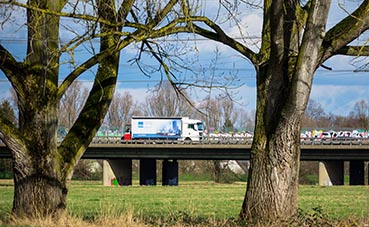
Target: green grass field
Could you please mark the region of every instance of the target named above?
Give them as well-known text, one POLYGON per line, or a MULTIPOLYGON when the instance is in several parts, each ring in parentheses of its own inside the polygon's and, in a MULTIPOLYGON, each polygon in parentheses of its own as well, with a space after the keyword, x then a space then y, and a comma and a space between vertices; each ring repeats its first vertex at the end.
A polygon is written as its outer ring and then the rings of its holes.
MULTIPOLYGON (((68 196, 68 213, 72 216, 81 218, 84 220, 92 220, 102 216, 111 218, 118 217, 123 213, 129 213, 144 219, 166 219, 166 217, 189 218, 197 220, 213 220, 236 219, 240 211, 246 187, 245 183, 221 184, 217 184, 210 182, 181 182, 179 187, 168 187, 158 186, 142 187, 137 185, 126 187, 116 187, 118 186, 106 187, 102 186, 101 182, 83 181, 72 181, 68 196)), ((336 186, 330 187, 308 186, 300 186, 298 206, 305 215, 321 215, 333 220, 356 219, 360 219, 369 217, 369 186, 336 186)), ((12 181, 3 179, 0 183, 0 220, 5 220, 11 210, 13 197, 13 188, 12 181)))

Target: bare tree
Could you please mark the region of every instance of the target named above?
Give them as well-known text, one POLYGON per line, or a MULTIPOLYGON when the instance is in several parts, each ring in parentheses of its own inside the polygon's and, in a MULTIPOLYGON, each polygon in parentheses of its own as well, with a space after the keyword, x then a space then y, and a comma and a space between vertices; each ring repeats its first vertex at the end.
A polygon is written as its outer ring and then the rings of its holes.
POLYGON ((320 103, 319 103, 312 99, 309 100, 309 101, 302 120, 302 126, 305 127, 312 128, 321 127, 323 126, 322 121, 324 121, 326 117, 326 115, 320 103))
POLYGON ((200 118, 205 122, 205 126, 206 124, 208 130, 214 131, 214 130, 219 132, 221 128, 222 124, 222 116, 221 111, 218 105, 218 103, 216 99, 209 98, 205 98, 205 100, 197 107, 205 114, 200 118))
POLYGON ((221 109, 223 121, 222 127, 224 132, 225 131, 227 132, 231 131, 233 132, 235 128, 234 127, 234 121, 238 119, 235 118, 237 117, 234 113, 235 108, 234 107, 234 103, 230 97, 228 96, 218 99, 219 101, 219 108, 221 109))
POLYGON ((307 106, 305 113, 308 117, 314 120, 318 120, 326 115, 325 114, 325 113, 320 103, 319 103, 312 99, 310 99, 307 106))
MULTIPOLYGON (((369 1, 363 1, 352 13, 344 12, 345 18, 327 30, 326 26, 331 0, 292 1, 278 0, 265 0, 262 7, 263 13, 263 21, 260 48, 256 52, 249 46, 228 35, 217 22, 206 17, 202 17, 203 24, 198 23, 199 17, 196 22, 191 23, 187 32, 193 32, 226 45, 237 51, 255 66, 257 81, 257 102, 254 138, 252 146, 251 167, 244 201, 240 215, 244 219, 255 221, 264 221, 289 219, 297 213, 297 201, 300 148, 300 136, 301 122, 310 94, 314 74, 318 67, 322 66, 325 61, 336 55, 365 56, 369 55, 368 46, 352 46, 351 43, 369 28, 369 1)), ((245 1, 235 1, 234 8, 229 7, 230 1, 225 4, 231 14, 231 19, 238 16, 232 11, 245 1)))
POLYGON ((70 86, 63 96, 60 103, 60 108, 59 125, 67 128, 71 128, 78 116, 88 96, 88 92, 87 88, 84 88, 81 92, 81 83, 77 81, 74 81, 70 86))
POLYGON ((170 83, 164 82, 157 86, 155 90, 153 90, 151 94, 146 98, 144 112, 148 116, 161 116, 165 117, 182 116, 191 116, 194 109, 189 103, 187 99, 186 100, 187 94, 185 90, 181 91, 182 94, 177 93, 170 83))
MULTIPOLYGON (((215 99, 207 97, 198 107, 205 115, 200 116, 200 119, 203 119, 208 129, 213 132, 227 132, 235 130, 233 122, 237 121, 238 113, 234 109, 234 104, 229 96, 223 97, 218 95, 215 99)), ((208 166, 212 169, 214 181, 216 182, 220 182, 221 176, 228 167, 225 161, 217 160, 208 161, 208 166)))
POLYGON ((138 111, 138 103, 134 101, 133 97, 132 96, 129 92, 124 92, 123 94, 117 93, 119 94, 116 94, 111 103, 109 111, 107 115, 107 121, 109 126, 121 130, 119 129, 124 129, 124 127, 130 124, 130 119, 131 119, 133 115, 140 115, 138 111))
MULTIPOLYGON (((99 128, 107 112, 115 90, 119 67, 120 51, 131 44, 142 42, 143 46, 150 47, 149 39, 165 36, 176 33, 184 29, 183 9, 187 11, 181 1, 171 0, 165 2, 124 0, 119 1, 105 0, 90 1, 38 0, 30 0, 25 3, 21 1, 0 1, 2 13, 6 14, 2 19, 2 28, 12 21, 17 16, 24 15, 24 20, 16 30, 20 30, 23 26, 27 27, 26 56, 15 56, 4 45, 0 43, 0 68, 16 92, 19 112, 19 125, 14 124, 0 114, 0 138, 10 150, 14 161, 14 200, 12 212, 14 216, 34 218, 50 216, 58 216, 65 211, 69 180, 73 174, 73 170, 99 128), (60 100, 72 83, 81 75, 89 70, 93 73, 94 81, 82 110, 60 145, 57 142, 57 134, 60 100), (69 64, 71 70, 61 83, 59 83, 61 67, 63 63, 69 64), (90 55, 82 60, 74 58, 75 52, 83 49, 90 55), (19 15, 16 10, 23 10, 19 15)), ((157 55, 153 50, 150 54, 157 55)))
POLYGON ((368 118, 369 111, 368 104, 365 100, 361 100, 355 103, 354 108, 354 115, 358 121, 358 127, 362 129, 368 130, 369 119, 368 118))
POLYGON ((217 131, 231 131, 236 130, 235 123, 239 121, 242 114, 235 106, 234 102, 230 96, 225 96, 219 95, 214 98, 207 97, 198 105, 198 109, 204 114, 200 116, 200 119, 203 119, 208 128, 212 131, 216 130, 217 131))
POLYGON ((236 128, 238 128, 238 130, 244 132, 249 131, 253 131, 254 127, 254 114, 253 114, 255 111, 248 112, 244 109, 243 108, 239 108, 234 111, 234 115, 238 116, 234 119, 234 120, 236 128))

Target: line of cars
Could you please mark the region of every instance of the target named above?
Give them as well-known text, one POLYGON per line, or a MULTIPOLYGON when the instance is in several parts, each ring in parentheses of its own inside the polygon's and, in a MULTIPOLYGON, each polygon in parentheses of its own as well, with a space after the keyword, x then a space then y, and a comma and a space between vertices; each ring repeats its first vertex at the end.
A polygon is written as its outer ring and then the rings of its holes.
POLYGON ((301 140, 301 144, 306 144, 304 145, 313 144, 320 144, 327 145, 331 144, 342 145, 352 145, 369 144, 368 131, 359 129, 349 130, 337 131, 331 130, 327 131, 317 130, 306 130, 302 132, 300 136, 301 140))
MULTIPOLYGON (((343 131, 335 131, 331 130, 327 131, 317 130, 306 130, 300 133, 300 141, 302 145, 331 145, 369 145, 369 140, 368 131, 361 130, 343 131)), ((204 132, 203 136, 201 141, 197 141, 196 143, 211 144, 251 144, 253 139, 253 134, 249 132, 233 133, 208 133, 204 132)), ((93 139, 92 143, 132 143, 132 140, 123 141, 121 136, 113 135, 103 135, 97 136, 93 139)), ((170 140, 162 140, 156 143, 176 143, 172 139, 170 140)), ((150 139, 146 139, 145 142, 150 143, 150 139)), ((143 140, 139 140, 135 142, 143 142, 143 140)))

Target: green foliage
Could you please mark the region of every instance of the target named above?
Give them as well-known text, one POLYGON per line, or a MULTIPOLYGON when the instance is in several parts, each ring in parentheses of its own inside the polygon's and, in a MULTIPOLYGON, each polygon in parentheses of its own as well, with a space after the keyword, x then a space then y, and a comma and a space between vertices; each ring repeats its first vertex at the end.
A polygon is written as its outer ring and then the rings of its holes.
POLYGON ((247 180, 247 175, 245 174, 240 174, 232 172, 229 168, 225 168, 222 172, 219 179, 219 183, 225 183, 229 184, 237 182, 246 182, 247 180))
POLYGON ((12 161, 9 159, 0 159, 0 179, 8 179, 12 178, 13 174, 12 169, 12 161))
POLYGON ((329 219, 327 214, 324 212, 322 206, 317 206, 319 207, 313 207, 311 212, 309 212, 299 209, 298 212, 298 218, 296 222, 300 224, 298 225, 309 226, 331 227, 335 226, 333 223, 333 221, 329 219))
POLYGON ((317 175, 313 175, 312 174, 308 175, 300 176, 299 180, 300 184, 307 185, 317 185, 319 182, 318 176, 317 175))
POLYGON ((0 115, 5 116, 7 120, 8 120, 13 123, 16 123, 16 119, 17 119, 14 112, 13 108, 11 106, 10 102, 7 100, 5 100, 1 102, 0 107, 0 115))
POLYGON ((227 118, 226 119, 223 126, 222 131, 225 132, 232 133, 235 129, 233 124, 231 120, 232 119, 227 118))
POLYGON ((73 179, 76 180, 102 180, 102 170, 101 166, 97 161, 91 160, 80 160, 74 169, 73 179))
POLYGON ((307 161, 304 161, 300 162, 300 167, 299 180, 299 184, 308 185, 316 185, 319 183, 318 174, 319 163, 317 162, 307 161))

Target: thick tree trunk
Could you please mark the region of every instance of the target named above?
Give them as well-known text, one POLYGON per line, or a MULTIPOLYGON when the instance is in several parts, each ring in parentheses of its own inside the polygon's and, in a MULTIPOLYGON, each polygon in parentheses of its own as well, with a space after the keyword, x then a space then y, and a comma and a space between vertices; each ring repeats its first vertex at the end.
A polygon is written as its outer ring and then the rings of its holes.
POLYGON ((273 67, 262 69, 259 78, 265 78, 267 79, 258 81, 258 88, 255 132, 253 141, 249 176, 245 198, 240 215, 244 219, 254 222, 267 222, 275 220, 289 220, 297 211, 298 176, 299 172, 300 144, 300 122, 305 108, 297 108, 297 103, 305 103, 308 97, 308 93, 301 97, 302 100, 297 101, 292 98, 290 91, 297 90, 289 88, 279 82, 285 80, 287 74, 283 68, 273 67), (275 70, 271 73, 270 68, 275 70))
POLYGON ((13 215, 17 218, 21 217, 32 218, 54 216, 64 211, 66 207, 67 178, 72 174, 65 170, 64 159, 58 152, 57 143, 57 134, 59 107, 58 90, 59 60, 60 56, 59 47, 59 17, 52 14, 48 14, 37 10, 33 10, 32 7, 38 7, 44 10, 60 11, 65 3, 61 1, 30 0, 26 3, 31 7, 27 9, 28 42, 26 59, 22 69, 14 72, 20 80, 13 80, 13 86, 17 94, 19 111, 19 130, 15 141, 7 141, 13 153, 14 185, 13 215))
POLYGON ((275 135, 270 136, 266 135, 260 135, 256 138, 252 148, 252 153, 251 164, 246 194, 241 213, 241 217, 249 220, 258 222, 262 221, 281 220, 287 220, 297 213, 297 208, 298 180, 300 151, 298 142, 299 132, 299 127, 287 118, 285 122, 281 123, 280 128, 275 135))
POLYGON ((253 140, 250 171, 245 198, 241 212, 241 217, 250 221, 263 222, 290 220, 297 212, 298 177, 299 171, 301 119, 305 110, 311 89, 313 75, 318 65, 319 53, 324 35, 325 27, 330 0, 312 0, 306 20, 297 21, 298 18, 304 18, 297 12, 298 6, 298 1, 288 1, 276 0, 274 1, 266 1, 265 13, 269 16, 269 20, 264 23, 265 29, 270 29, 270 33, 264 32, 264 37, 267 42, 263 42, 262 52, 268 57, 266 63, 257 65, 257 102, 255 135, 253 140), (305 23, 302 39, 299 35, 301 22, 305 23))
POLYGON ((45 175, 38 175, 34 175, 28 176, 17 182, 15 182, 14 194, 13 213, 17 217, 38 218, 42 218, 50 216, 57 217, 65 211, 66 206, 66 202, 67 188, 65 184, 59 180, 45 175))
POLYGON ((25 102, 20 103, 20 128, 22 132, 26 146, 21 150, 14 151, 14 186, 15 184, 14 193, 13 214, 17 217, 37 218, 50 216, 57 216, 65 211, 66 206, 67 184, 68 173, 61 168, 62 164, 62 158, 58 155, 57 144, 58 109, 59 105, 53 101, 52 94, 45 89, 22 98, 25 102), (34 100, 48 100, 44 102, 39 102, 34 105, 23 105, 23 103, 31 103, 32 98, 34 100), (43 98, 43 92, 46 93, 49 99, 43 98))

